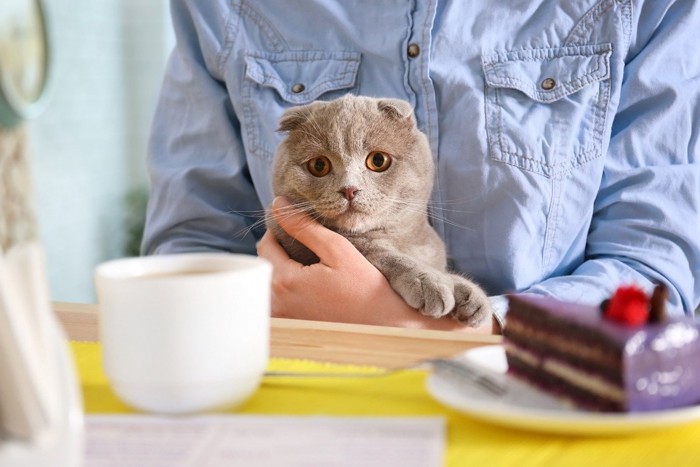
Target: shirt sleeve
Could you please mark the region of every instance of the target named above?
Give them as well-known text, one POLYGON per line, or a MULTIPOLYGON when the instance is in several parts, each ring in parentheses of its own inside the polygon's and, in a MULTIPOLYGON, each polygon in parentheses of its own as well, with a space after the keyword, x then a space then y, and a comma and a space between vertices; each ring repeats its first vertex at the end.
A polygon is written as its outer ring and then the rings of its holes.
POLYGON ((670 312, 692 314, 700 291, 697 279, 700 266, 700 167, 698 161, 700 129, 700 55, 696 53, 697 27, 700 22, 700 2, 690 1, 646 2, 636 14, 629 53, 626 58, 620 100, 614 120, 603 174, 588 237, 585 261, 568 276, 551 278, 525 291, 576 301, 602 300, 601 291, 609 289, 611 283, 639 283, 651 289, 656 282, 663 282, 670 286, 670 312))
POLYGON ((219 66, 225 35, 227 18, 205 11, 212 5, 198 2, 172 1, 171 11, 177 44, 169 60, 154 119, 148 153, 148 163, 151 186, 142 250, 143 254, 159 254, 214 250, 249 253, 255 253, 255 240, 262 233, 255 222, 262 218, 263 210, 250 175, 240 134, 240 125, 225 86, 219 66))

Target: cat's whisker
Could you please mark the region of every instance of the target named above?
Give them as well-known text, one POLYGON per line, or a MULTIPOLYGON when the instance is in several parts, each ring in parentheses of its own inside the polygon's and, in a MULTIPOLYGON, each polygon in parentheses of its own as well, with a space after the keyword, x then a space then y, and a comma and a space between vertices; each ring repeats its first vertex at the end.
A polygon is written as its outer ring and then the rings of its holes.
POLYGON ((262 209, 256 210, 232 210, 234 209, 226 211, 227 214, 237 214, 242 215, 248 217, 257 217, 266 213, 266 210, 262 209))
POLYGON ((464 203, 469 201, 469 198, 464 197, 466 198, 445 199, 432 199, 428 201, 428 204, 440 203, 441 204, 451 204, 464 203))
POLYGON ((248 219, 254 219, 254 221, 247 227, 235 233, 234 236, 238 236, 241 238, 247 235, 254 229, 260 226, 260 224, 264 222, 265 214, 265 210, 252 210, 248 211, 238 210, 232 210, 227 212, 230 214, 235 214, 248 219))
POLYGON ((242 229, 234 233, 234 237, 241 238, 243 238, 250 234, 251 232, 257 228, 261 227, 265 223, 265 219, 264 217, 257 220, 253 223, 244 229, 242 229))
MULTIPOLYGON (((265 210, 251 210, 247 211, 243 210, 233 210, 229 212, 238 214, 248 218, 257 218, 253 223, 233 234, 233 238, 243 238, 250 234, 254 230, 265 225, 269 211, 265 210)), ((278 216, 284 217, 293 215, 299 213, 308 215, 312 210, 311 202, 302 202, 279 208, 278 209, 278 216)))
POLYGON ((302 205, 301 204, 289 206, 287 207, 278 209, 276 215, 279 218, 284 218, 289 217, 293 215, 302 214, 308 215, 313 214, 313 210, 310 203, 306 203, 302 205))
MULTIPOLYGON (((458 213, 469 214, 473 211, 449 208, 444 206, 446 204, 452 204, 463 203, 463 200, 457 200, 449 201, 449 200, 445 202, 439 201, 428 201, 427 206, 431 212, 438 211, 452 213, 458 213)), ((418 199, 414 200, 410 199, 404 199, 390 198, 390 201, 396 203, 400 203, 408 205, 414 205, 422 209, 426 207, 426 201, 418 199)))
POLYGON ((472 228, 462 225, 451 220, 445 216, 437 214, 435 211, 431 210, 426 211, 425 207, 423 203, 413 202, 401 199, 392 199, 389 200, 393 203, 395 211, 403 208, 403 210, 419 214, 425 214, 430 219, 458 228, 468 230, 473 230, 472 228))
MULTIPOLYGON (((297 227, 301 231, 311 226, 314 222, 318 222, 322 217, 321 215, 313 211, 296 211, 298 212, 302 212, 308 216, 304 219, 302 224, 297 227)), ((292 244, 299 242, 294 236, 291 239, 292 244)), ((291 216, 297 213, 296 212, 287 214, 287 216, 291 216)))
POLYGON ((431 206, 433 205, 429 206, 429 210, 434 212, 436 211, 448 213, 461 214, 471 214, 474 212, 470 210, 460 209, 452 209, 439 206, 431 206))
MULTIPOLYGON (((454 213, 464 213, 468 214, 472 211, 465 210, 455 209, 444 207, 442 202, 433 201, 427 203, 427 207, 432 211, 438 211, 454 213)), ((389 201, 405 205, 410 205, 418 207, 422 210, 426 208, 426 204, 425 201, 418 199, 415 200, 402 198, 389 198, 389 201)), ((454 201, 456 203, 460 201, 454 201)))
POLYGON ((290 217, 298 214, 302 214, 306 215, 309 219, 306 224, 301 226, 302 229, 307 227, 309 225, 314 221, 318 221, 321 217, 319 214, 314 211, 309 203, 301 203, 282 208, 278 211, 277 216, 278 220, 284 220, 290 217))
POLYGON ((455 222, 448 219, 435 216, 429 214, 429 218, 438 221, 456 228, 464 230, 473 231, 474 229, 473 227, 469 227, 455 222))

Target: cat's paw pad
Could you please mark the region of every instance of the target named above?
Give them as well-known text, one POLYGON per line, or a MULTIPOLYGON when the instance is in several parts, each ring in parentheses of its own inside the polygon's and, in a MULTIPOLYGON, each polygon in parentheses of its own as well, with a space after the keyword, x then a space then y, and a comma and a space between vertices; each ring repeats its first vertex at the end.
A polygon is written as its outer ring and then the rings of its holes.
POLYGON ((458 321, 469 326, 474 327, 478 326, 486 318, 491 315, 491 304, 486 294, 479 286, 465 278, 454 275, 454 290, 455 304, 454 308, 451 312, 451 316, 458 321))

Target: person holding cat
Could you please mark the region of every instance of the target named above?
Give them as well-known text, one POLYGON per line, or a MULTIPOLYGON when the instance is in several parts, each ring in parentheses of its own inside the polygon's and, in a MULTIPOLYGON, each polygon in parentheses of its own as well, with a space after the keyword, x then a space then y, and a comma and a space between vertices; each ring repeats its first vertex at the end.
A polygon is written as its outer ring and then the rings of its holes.
MULTIPOLYGON (((387 272, 386 262, 398 267, 398 276, 409 277, 412 253, 385 261, 361 243, 366 240, 311 210, 300 212, 300 199, 276 198, 272 181, 279 152, 294 130, 279 131, 281 120, 296 108, 309 108, 316 102, 334 102, 347 95, 406 101, 430 152, 433 173, 424 173, 431 185, 427 207, 431 226, 446 249, 446 269, 431 266, 419 275, 456 274, 478 285, 466 300, 483 301, 482 290, 491 297, 483 308, 471 308, 476 319, 493 313, 499 326, 504 322, 503 294, 515 291, 553 296, 570 301, 600 304, 620 284, 635 283, 649 290, 659 281, 669 287, 669 312, 691 314, 700 300, 700 165, 700 57, 694 51, 700 4, 692 0, 606 0, 519 2, 484 0, 465 2, 445 0, 342 2, 338 0, 171 1, 177 44, 169 62, 153 126, 149 157, 152 186, 143 245, 144 255, 210 250, 258 253, 274 262, 273 314, 279 316, 412 327, 493 331, 491 320, 461 319, 452 312, 427 314, 387 272), (260 217, 270 205, 276 225, 319 258, 313 265, 295 261, 271 229, 267 234, 260 217)), ((319 179, 354 166, 356 182, 392 175, 406 160, 377 143, 378 127, 360 125, 357 117, 345 118, 346 128, 365 129, 367 140, 329 139, 329 127, 314 127, 314 117, 299 127, 309 138, 357 155, 342 166, 338 151, 307 153, 297 166, 319 179)), ((333 192, 344 206, 363 206, 371 190, 347 182, 333 192)), ((373 199, 377 222, 389 197, 373 199)), ((408 185, 424 179, 400 177, 408 185)))

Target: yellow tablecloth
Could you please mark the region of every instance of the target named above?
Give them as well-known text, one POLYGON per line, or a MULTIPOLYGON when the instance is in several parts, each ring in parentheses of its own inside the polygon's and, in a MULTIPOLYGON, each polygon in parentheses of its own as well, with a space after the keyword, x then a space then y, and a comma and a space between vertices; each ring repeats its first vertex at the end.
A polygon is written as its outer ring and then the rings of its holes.
MULTIPOLYGON (((480 466, 580 466, 584 467, 621 466, 700 466, 700 422, 640 435, 613 437, 578 437, 531 433, 484 423, 445 408, 432 399, 425 388, 426 373, 421 371, 406 371, 379 378, 266 378, 257 393, 234 413, 293 415, 444 416, 448 421, 448 446, 445 458, 447 467, 480 466)), ((102 370, 100 345, 93 343, 71 342, 72 347, 81 381, 86 413, 130 413, 130 409, 119 401, 110 389, 102 370)), ((298 360, 271 359, 270 370, 305 371, 372 372, 376 369, 298 360)))

